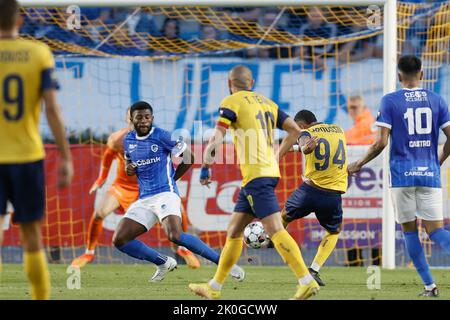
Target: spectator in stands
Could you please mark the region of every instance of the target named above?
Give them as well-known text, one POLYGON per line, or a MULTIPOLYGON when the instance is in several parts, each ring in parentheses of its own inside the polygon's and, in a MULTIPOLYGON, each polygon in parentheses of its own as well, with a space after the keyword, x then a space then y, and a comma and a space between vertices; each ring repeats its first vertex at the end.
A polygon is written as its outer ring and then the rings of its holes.
MULTIPOLYGON (((283 27, 285 21, 281 18, 277 20, 279 13, 277 10, 269 9, 260 17, 259 22, 259 26, 261 34, 265 34, 266 31, 270 28, 272 35, 274 30, 281 32, 285 31, 283 27)), ((263 58, 261 59, 288 57, 287 48, 278 48, 274 47, 272 48, 261 48, 257 49, 255 48, 247 49, 244 57, 249 58, 263 58)))
MULTIPOLYGON (((327 39, 337 37, 337 26, 332 23, 328 23, 323 11, 320 7, 312 7, 307 10, 308 18, 306 24, 302 25, 299 31, 299 35, 306 41, 312 39, 327 39)), ((320 68, 324 66, 324 60, 328 54, 332 53, 334 49, 334 44, 325 44, 327 45, 313 46, 302 46, 295 49, 294 54, 302 59, 311 60, 316 67, 320 68)))
POLYGON ((217 29, 210 25, 203 25, 201 26, 200 35, 200 39, 203 40, 218 40, 220 37, 219 31, 217 29))
POLYGON ((36 14, 33 18, 28 21, 32 23, 32 28, 29 29, 32 36, 39 40, 44 38, 55 39, 60 39, 58 33, 65 31, 61 29, 57 24, 51 23, 50 19, 49 14, 45 8, 37 8, 35 10, 36 14))
MULTIPOLYGON (((160 30, 160 37, 161 37, 168 40, 173 40, 180 39, 180 28, 178 19, 166 18, 164 21, 160 30)), ((167 55, 172 53, 162 50, 155 50, 152 54, 156 56, 162 56, 167 55)))
POLYGON ((91 39, 89 39, 95 43, 101 42, 103 38, 103 37, 107 37, 104 34, 107 29, 107 25, 114 23, 112 15, 112 10, 105 8, 101 9, 101 10, 97 19, 91 21, 91 24, 87 25, 87 29, 89 33, 91 39))
POLYGON ((262 8, 258 7, 234 7, 230 8, 226 8, 225 11, 229 11, 232 16, 237 18, 238 17, 239 17, 246 21, 251 22, 257 22, 262 13, 262 8))
POLYGON ((426 45, 428 30, 432 27, 433 23, 433 10, 427 13, 424 8, 418 8, 415 13, 419 16, 411 23, 411 25, 406 29, 406 33, 402 49, 403 49, 402 54, 407 55, 415 55, 420 56, 423 52, 426 45))
MULTIPOLYGON (((127 22, 128 32, 129 36, 135 35, 135 33, 147 33, 151 35, 155 36, 159 35, 159 31, 156 26, 154 19, 152 15, 141 10, 141 11, 134 15, 129 18, 127 22)), ((129 9, 129 16, 136 10, 134 9, 129 9)))
POLYGON ((179 21, 177 19, 167 18, 166 18, 164 22, 160 31, 161 36, 167 39, 176 39, 180 37, 179 21))
MULTIPOLYGON (((352 41, 344 44, 340 47, 338 57, 341 62, 355 62, 366 59, 371 58, 382 58, 383 52, 383 47, 377 44, 378 36, 370 36, 370 37, 362 39, 352 41)), ((340 34, 344 35, 351 34, 356 34, 364 31, 368 27, 363 23, 359 24, 355 24, 345 30, 340 34)))
POLYGON ((347 143, 347 145, 369 145, 375 142, 375 134, 372 130, 372 125, 374 124, 375 120, 370 110, 366 105, 363 97, 359 95, 355 95, 348 98, 347 107, 349 115, 354 121, 354 126, 345 132, 347 143))

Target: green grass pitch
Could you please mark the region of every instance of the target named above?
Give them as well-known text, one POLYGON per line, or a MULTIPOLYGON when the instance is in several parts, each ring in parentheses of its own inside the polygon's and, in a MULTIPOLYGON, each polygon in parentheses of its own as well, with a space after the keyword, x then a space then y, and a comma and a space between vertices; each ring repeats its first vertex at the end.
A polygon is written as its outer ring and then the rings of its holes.
MULTIPOLYGON (((149 283, 148 280, 155 270, 154 266, 141 264, 131 265, 108 265, 90 264, 81 270, 81 288, 69 290, 66 283, 70 275, 66 273, 67 265, 50 265, 52 284, 52 299, 107 299, 164 299, 177 300, 200 299, 188 292, 187 285, 191 282, 205 282, 214 274, 215 266, 203 266, 195 271, 184 266, 180 266, 172 272, 160 283, 149 283)), ((356 267, 348 268, 338 268, 326 267, 321 271, 322 277, 326 284, 314 299, 332 300, 339 299, 388 299, 431 299, 429 298, 418 298, 417 295, 423 288, 416 272, 412 269, 381 270, 381 290, 369 290, 366 284, 368 275, 365 268, 356 267)), ((287 267, 258 266, 244 266, 247 273, 246 281, 239 283, 229 278, 223 288, 222 299, 259 299, 263 300, 282 299, 288 299, 295 291, 295 278, 287 267)), ((29 299, 30 295, 21 265, 13 264, 4 264, 1 278, 0 291, 0 299, 29 299)), ((441 293, 440 299, 450 300, 450 270, 440 269, 433 269, 432 271, 441 293)))

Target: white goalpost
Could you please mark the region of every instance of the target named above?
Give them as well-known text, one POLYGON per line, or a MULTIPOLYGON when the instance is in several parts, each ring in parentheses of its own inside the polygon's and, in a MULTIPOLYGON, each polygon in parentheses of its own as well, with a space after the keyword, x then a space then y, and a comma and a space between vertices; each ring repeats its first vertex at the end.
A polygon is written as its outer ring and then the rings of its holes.
MULTIPOLYGON (((365 6, 376 5, 384 8, 383 31, 384 36, 383 43, 383 93, 386 94, 396 90, 397 66, 397 0, 254 0, 250 1, 238 0, 102 0, 19 0, 20 5, 27 7, 65 7, 75 5, 83 7, 126 7, 153 6, 206 6, 223 7, 232 6, 239 7, 274 6, 278 7, 289 6, 365 6)), ((388 174, 389 162, 388 147, 383 153, 383 183, 382 206, 382 267, 388 269, 394 269, 396 264, 395 231, 395 221, 389 187, 389 174, 388 174)))
MULTIPOLYGON (((387 0, 384 6, 384 50, 383 54, 384 64, 383 70, 384 78, 383 90, 385 94, 395 91, 396 87, 397 35, 397 0, 387 0)), ((382 266, 387 269, 395 269, 395 220, 389 186, 389 174, 388 176, 389 161, 388 146, 383 153, 383 198, 382 229, 382 266)))

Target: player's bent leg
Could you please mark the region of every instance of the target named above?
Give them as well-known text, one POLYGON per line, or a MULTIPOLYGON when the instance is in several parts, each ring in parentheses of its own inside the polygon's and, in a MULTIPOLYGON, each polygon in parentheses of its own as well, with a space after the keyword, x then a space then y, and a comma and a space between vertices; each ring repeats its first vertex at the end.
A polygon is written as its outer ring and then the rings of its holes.
POLYGON ((117 197, 108 191, 103 197, 100 205, 95 211, 91 219, 91 223, 88 232, 87 246, 87 250, 94 251, 96 246, 98 242, 98 239, 103 229, 103 220, 115 210, 117 210, 120 206, 119 200, 116 198, 117 197))
MULTIPOLYGON (((182 232, 181 218, 177 215, 169 215, 163 219, 162 223, 170 241, 176 243, 177 245, 185 247, 190 250, 194 253, 199 255, 212 262, 218 264, 220 256, 216 251, 211 248, 200 239, 198 237, 182 232)), ((232 268, 232 275, 236 280, 240 281, 244 281, 245 274, 241 268, 233 265, 232 268)))
POLYGON ((242 213, 234 212, 228 225, 228 229, 226 242, 220 256, 218 267, 214 276, 214 278, 207 283, 195 284, 189 284, 188 288, 195 294, 207 299, 218 299, 220 298, 222 286, 226 278, 236 264, 242 252, 243 238, 243 231, 246 225, 251 222, 254 218, 250 215, 246 213, 242 213))
POLYGON ((95 256, 95 249, 98 243, 98 240, 103 230, 103 221, 107 216, 120 207, 119 202, 113 194, 107 192, 103 197, 100 205, 94 212, 91 218, 88 229, 86 249, 85 253, 78 257, 73 260, 71 264, 73 266, 77 266, 81 268, 87 264, 93 261, 95 256))
POLYGON ((339 230, 335 231, 328 231, 328 229, 326 234, 319 245, 317 253, 309 269, 310 272, 313 277, 320 286, 325 286, 324 281, 320 278, 319 271, 331 254, 335 247, 337 243, 339 236, 340 232, 339 230))
POLYGON ((444 229, 444 224, 442 220, 434 221, 429 221, 423 220, 424 225, 427 233, 432 241, 436 243, 449 254, 450 254, 450 233, 448 230, 444 229))
POLYGON ((157 266, 157 270, 151 280, 154 281, 159 281, 163 280, 166 274, 176 268, 176 260, 161 254, 135 238, 148 231, 145 226, 131 219, 124 217, 120 222, 113 236, 113 243, 116 248, 122 252, 134 258, 151 262, 157 266))
MULTIPOLYGON (((113 236, 113 243, 116 248, 121 251, 137 259, 150 261, 156 264, 161 264, 165 262, 164 258, 159 261, 151 259, 147 259, 147 255, 145 251, 145 245, 140 241, 134 239, 148 231, 145 226, 131 219, 124 217, 120 222, 113 236), (142 248, 138 243, 142 243, 142 248)), ((153 253, 152 251, 149 252, 153 253)))
POLYGON ((320 224, 327 232, 318 247, 317 253, 309 269, 311 274, 319 285, 324 286, 325 284, 319 276, 319 270, 325 263, 335 248, 338 240, 343 218, 342 203, 342 199, 341 194, 332 192, 323 192, 319 195, 323 200, 319 202, 320 198, 311 195, 312 200, 319 203, 315 207, 316 218, 317 218, 320 224))
POLYGON ((436 286, 433 279, 432 275, 429 269, 428 263, 423 250, 418 233, 416 221, 415 220, 401 223, 403 233, 406 247, 408 254, 421 278, 425 286, 425 291, 433 291, 436 286))
POLYGON ((431 240, 436 243, 450 255, 450 232, 444 229, 443 218, 442 188, 431 188, 421 187, 423 188, 418 188, 417 197, 420 201, 420 205, 418 205, 418 216, 422 218, 426 230, 431 240))
POLYGON ((277 212, 265 217, 261 220, 275 247, 283 259, 289 266, 296 276, 299 283, 297 291, 293 298, 297 300, 304 300, 318 293, 319 286, 310 274, 306 265, 303 259, 298 245, 288 232, 284 229, 281 221, 280 212, 277 212))
POLYGON ((181 218, 177 215, 168 215, 162 220, 162 224, 164 228, 169 240, 174 243, 180 246, 183 246, 192 251, 192 252, 201 256, 208 260, 218 264, 220 255, 214 250, 207 245, 200 239, 197 237, 183 232, 182 229, 181 218))
POLYGON ((401 226, 407 252, 422 280, 425 286, 425 291, 431 291, 436 287, 425 256, 419 236, 417 227, 416 218, 417 211, 422 207, 421 198, 420 200, 421 193, 419 189, 415 187, 407 187, 403 188, 392 188, 391 191, 396 220, 401 226))
POLYGON ((281 212, 281 216, 282 222, 284 228, 287 229, 289 223, 293 221, 292 219, 287 216, 286 210, 284 207, 281 212))
POLYGON ((42 247, 42 243, 41 226, 40 221, 33 221, 31 222, 25 222, 20 224, 20 234, 24 252, 24 270, 30 283, 31 289, 31 295, 33 300, 48 300, 50 297, 51 286, 50 279, 45 252, 42 247))
MULTIPOLYGON (((200 268, 201 264, 198 258, 191 251, 186 248, 182 246, 175 245, 175 252, 184 259, 188 267, 194 269, 200 268)), ((181 204, 182 228, 183 232, 187 233, 190 222, 189 224, 189 221, 188 216, 183 204, 181 204)))
POLYGON ((214 277, 210 283, 216 288, 221 287, 229 273, 236 281, 243 281, 245 277, 245 271, 237 265, 238 260, 241 255, 243 244, 243 231, 248 224, 254 220, 254 216, 247 213, 234 212, 228 225, 226 241, 220 257, 219 264, 214 277))

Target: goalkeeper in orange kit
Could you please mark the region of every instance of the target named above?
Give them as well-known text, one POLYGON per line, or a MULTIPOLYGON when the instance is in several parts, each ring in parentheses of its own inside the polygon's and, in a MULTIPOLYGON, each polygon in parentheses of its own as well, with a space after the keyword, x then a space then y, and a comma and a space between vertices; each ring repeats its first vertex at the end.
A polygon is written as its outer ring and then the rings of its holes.
MULTIPOLYGON (((98 177, 90 189, 89 194, 96 192, 105 182, 108 176, 111 165, 114 159, 118 161, 116 174, 116 178, 101 200, 99 207, 95 209, 90 221, 88 231, 86 248, 85 253, 71 261, 73 266, 83 267, 88 263, 93 261, 95 256, 95 247, 97 246, 99 237, 103 229, 103 220, 110 214, 118 209, 122 212, 126 212, 129 206, 138 199, 139 193, 139 187, 135 176, 128 176, 125 171, 125 164, 123 146, 123 138, 129 132, 130 128, 128 127, 115 132, 110 135, 107 142, 107 146, 102 157, 102 161, 100 173, 98 177)), ((200 268, 200 263, 196 256, 190 251, 183 247, 179 246, 176 250, 177 254, 183 257, 189 267, 194 268, 200 268)), ((182 210, 183 220, 183 229, 187 229, 187 219, 185 210, 182 210)), ((127 110, 127 122, 130 126, 130 119, 129 110, 127 110)))

